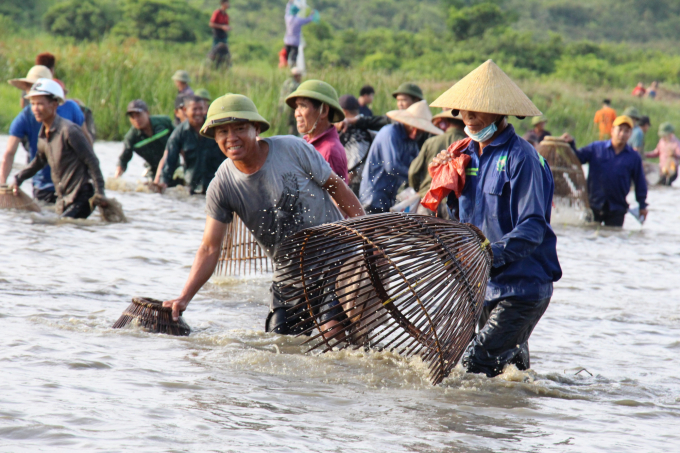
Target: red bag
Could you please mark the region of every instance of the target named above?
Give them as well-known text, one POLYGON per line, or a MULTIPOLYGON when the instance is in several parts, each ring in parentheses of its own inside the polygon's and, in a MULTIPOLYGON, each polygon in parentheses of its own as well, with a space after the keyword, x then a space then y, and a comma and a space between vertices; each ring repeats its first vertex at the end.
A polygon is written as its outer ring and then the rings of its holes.
POLYGON ((285 47, 283 47, 279 53, 279 68, 284 68, 288 66, 288 55, 287 51, 285 47))
POLYGON ((441 200, 453 191, 457 197, 460 197, 465 184, 465 174, 466 168, 471 160, 470 156, 460 152, 469 146, 471 139, 467 138, 451 144, 447 151, 454 159, 445 164, 441 165, 432 165, 427 169, 432 177, 432 181, 430 189, 421 201, 421 205, 430 210, 436 212, 441 200))

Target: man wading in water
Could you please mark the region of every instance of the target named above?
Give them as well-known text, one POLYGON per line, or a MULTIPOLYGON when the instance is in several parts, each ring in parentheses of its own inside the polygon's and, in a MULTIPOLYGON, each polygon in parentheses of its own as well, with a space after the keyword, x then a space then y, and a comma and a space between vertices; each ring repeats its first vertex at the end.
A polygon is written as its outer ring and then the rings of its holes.
MULTIPOLYGON (((282 241, 292 234, 303 229, 343 219, 333 201, 350 217, 362 216, 364 212, 357 198, 317 151, 303 140, 295 137, 285 136, 258 139, 259 134, 270 128, 269 124, 259 113, 251 100, 241 95, 229 94, 215 100, 208 111, 208 117, 201 131, 202 135, 215 139, 221 150, 228 158, 220 167, 208 190, 206 201, 207 217, 205 231, 188 279, 179 298, 164 302, 164 306, 172 308, 175 320, 184 311, 193 297, 212 275, 218 261, 227 227, 235 213, 240 217, 270 258, 274 257, 282 241)), ((290 329, 298 321, 287 319, 286 308, 276 284, 277 276, 275 272, 269 315, 266 324, 266 331, 282 334, 296 333, 290 329)), ((331 309, 324 317, 328 321, 321 326, 328 336, 334 336, 339 323, 332 318, 338 313, 331 309)), ((326 303, 325 308, 339 303, 335 300, 326 303)))
MULTIPOLYGON (((522 117, 542 115, 539 110, 499 67, 489 60, 456 84, 431 105, 436 107, 451 108, 454 115, 460 114, 466 126, 465 131, 472 141, 461 152, 472 157, 466 171, 465 184, 459 201, 459 217, 461 222, 470 223, 481 229, 491 243, 494 259, 478 333, 468 347, 461 361, 469 372, 484 373, 490 377, 500 374, 506 364, 515 364, 521 371, 530 368, 528 338, 550 303, 554 282, 560 279, 562 274, 556 252, 556 237, 550 225, 551 208, 554 186, 550 168, 531 145, 516 134, 514 128, 507 121, 508 114, 522 117)), ((432 165, 437 166, 456 156, 446 150, 435 158, 432 165)))
POLYGON ((79 126, 57 115, 57 108, 64 100, 64 92, 58 83, 50 79, 39 79, 26 96, 31 101, 31 108, 36 120, 43 123, 39 135, 38 152, 29 165, 15 176, 15 195, 22 182, 31 177, 44 167, 49 164, 51 169, 51 177, 57 192, 56 212, 63 217, 82 219, 86 218, 92 213, 91 197, 95 206, 107 207, 107 203, 104 197, 104 181, 97 158, 90 143, 79 126))

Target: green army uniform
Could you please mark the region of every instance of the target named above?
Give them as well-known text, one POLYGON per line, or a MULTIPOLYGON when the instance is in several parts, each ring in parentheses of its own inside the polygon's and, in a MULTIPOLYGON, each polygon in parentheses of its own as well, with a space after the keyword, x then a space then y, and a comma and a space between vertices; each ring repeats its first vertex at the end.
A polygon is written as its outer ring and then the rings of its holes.
POLYGON ((162 115, 148 117, 154 134, 149 137, 141 130, 131 127, 124 137, 124 148, 123 152, 120 156, 118 166, 125 171, 135 152, 146 161, 146 164, 149 168, 149 176, 153 179, 159 164, 163 156, 167 142, 173 130, 172 120, 169 117, 162 115))
POLYGON ((184 158, 184 179, 191 193, 205 193, 217 170, 226 157, 220 149, 216 141, 205 137, 196 132, 186 120, 178 126, 170 136, 167 143, 167 157, 161 174, 163 183, 171 185, 174 173, 179 165, 180 155, 184 158))
POLYGON ((297 135, 297 125, 294 114, 294 110, 287 105, 285 101, 287 97, 295 91, 301 85, 294 78, 290 77, 283 84, 280 91, 279 106, 279 111, 280 115, 285 121, 288 135, 297 135))
POLYGON ((432 180, 428 170, 428 166, 432 161, 442 150, 446 150, 454 142, 467 138, 467 135, 461 130, 451 127, 442 135, 432 137, 426 140, 418 156, 412 162, 409 168, 408 176, 409 180, 409 185, 417 191, 421 198, 425 196, 430 187, 432 180))

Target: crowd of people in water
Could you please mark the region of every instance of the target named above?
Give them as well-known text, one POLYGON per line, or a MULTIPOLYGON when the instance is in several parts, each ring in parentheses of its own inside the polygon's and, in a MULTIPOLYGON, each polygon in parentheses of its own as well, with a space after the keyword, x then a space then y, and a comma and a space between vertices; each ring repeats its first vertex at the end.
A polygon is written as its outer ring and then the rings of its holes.
MULTIPOLYGON (((303 229, 347 218, 389 212, 406 186, 423 199, 430 189, 436 168, 450 164, 462 165, 462 191, 429 208, 418 204, 415 213, 458 220, 478 226, 490 242, 494 262, 478 332, 465 353, 462 364, 470 371, 495 376, 510 362, 522 370, 530 367, 527 339, 550 303, 554 282, 561 278, 555 235, 550 224, 554 184, 549 164, 535 149, 550 132, 545 128, 549 120, 499 67, 489 59, 429 105, 419 85, 408 81, 393 89, 395 109, 378 116, 370 109, 376 91, 367 84, 358 93, 339 96, 335 88, 321 80, 302 80, 304 73, 295 65, 281 89, 278 120, 285 124, 289 135, 262 137, 271 126, 252 100, 240 94, 227 94, 212 100, 207 90, 192 90, 190 74, 180 69, 171 77, 178 90, 173 117, 150 114, 146 101, 132 98, 125 111, 130 123, 114 175, 121 177, 135 153, 146 162, 148 183, 162 192, 165 188, 184 184, 191 194, 205 194, 207 216, 204 236, 187 281, 178 298, 165 302, 177 317, 214 272, 228 226, 236 213, 270 257, 275 257, 279 246, 288 236, 303 229), (532 129, 520 138, 507 117, 531 118, 532 129), (430 106, 443 109, 433 116, 430 106)), ((25 77, 8 81, 23 92, 19 98, 23 108, 12 123, 0 170, 0 184, 7 184, 19 143, 25 144, 30 162, 9 181, 17 188, 32 177, 34 199, 55 204, 58 216, 87 219, 95 206, 106 206, 105 183, 93 145, 96 131, 85 106, 67 98, 65 85, 54 77, 54 56, 42 53, 25 77)), ((647 185, 642 159, 658 156, 663 185, 676 179, 680 145, 669 122, 659 126, 659 143, 653 152, 644 151, 644 135, 651 126, 648 117, 631 107, 618 116, 607 99, 593 119, 600 129, 600 140, 579 148, 568 133, 562 136, 583 164, 589 163, 588 192, 596 223, 620 227, 629 208, 626 198, 633 184, 641 218, 647 217, 647 185)), ((277 283, 279 276, 274 273, 266 331, 291 334, 291 323, 277 283)), ((327 315, 320 329, 331 336, 344 326, 334 313, 338 300, 324 301, 327 315)))

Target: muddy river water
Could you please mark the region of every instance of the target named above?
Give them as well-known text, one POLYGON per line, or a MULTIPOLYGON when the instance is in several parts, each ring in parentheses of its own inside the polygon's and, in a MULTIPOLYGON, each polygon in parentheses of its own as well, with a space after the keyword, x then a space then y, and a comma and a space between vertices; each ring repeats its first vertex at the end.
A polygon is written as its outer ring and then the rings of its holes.
MULTIPOLYGON (((552 303, 531 337, 532 371, 522 372, 512 369, 493 379, 463 373, 459 366, 440 386, 430 386, 425 366, 417 359, 407 360, 387 352, 339 352, 305 355, 302 340, 263 333, 268 290, 268 278, 212 280, 197 296, 184 315, 194 332, 185 339, 149 334, 137 328, 114 330, 110 327, 136 294, 162 299, 177 296, 187 276, 204 227, 204 198, 110 190, 108 194, 121 201, 130 223, 103 225, 96 214, 86 221, 63 223, 48 209, 39 214, 0 210, 2 264, 0 268, 0 452, 209 452, 496 452, 500 451, 603 452, 680 451, 680 234, 679 189, 651 189, 649 221, 642 228, 629 215, 623 231, 555 225, 564 277, 556 286, 552 303)), ((99 142, 96 147, 105 177, 112 177, 121 144, 99 142)), ((124 177, 130 187, 141 177, 142 165, 136 156, 124 177)), ((26 155, 20 150, 16 160, 23 162, 26 155)), ((6 137, 0 137, 0 150, 4 150, 6 137)))

